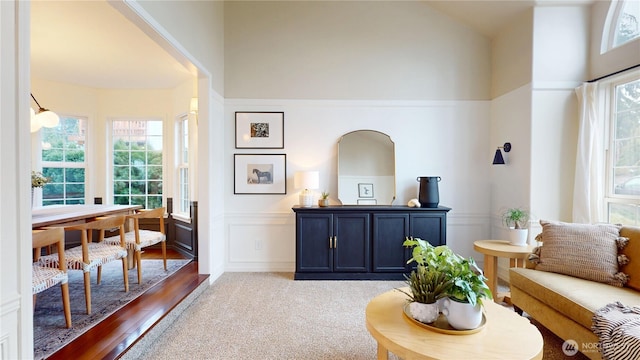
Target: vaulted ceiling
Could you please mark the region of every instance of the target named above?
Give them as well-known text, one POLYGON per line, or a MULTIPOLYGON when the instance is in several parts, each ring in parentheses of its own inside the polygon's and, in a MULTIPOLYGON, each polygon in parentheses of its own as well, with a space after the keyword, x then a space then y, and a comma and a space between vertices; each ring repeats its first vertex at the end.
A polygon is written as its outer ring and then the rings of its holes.
MULTIPOLYGON (((102 0, 90 1, 32 1, 31 6, 31 75, 35 78, 74 84, 97 88, 172 88, 193 76, 187 69, 109 4, 102 0)), ((558 0, 528 0, 488 1, 482 0, 450 1, 429 1, 431 6, 456 20, 466 24, 485 36, 491 38, 512 19, 537 3, 550 3, 558 0)), ((591 3, 586 0, 573 0, 572 3, 591 3)))

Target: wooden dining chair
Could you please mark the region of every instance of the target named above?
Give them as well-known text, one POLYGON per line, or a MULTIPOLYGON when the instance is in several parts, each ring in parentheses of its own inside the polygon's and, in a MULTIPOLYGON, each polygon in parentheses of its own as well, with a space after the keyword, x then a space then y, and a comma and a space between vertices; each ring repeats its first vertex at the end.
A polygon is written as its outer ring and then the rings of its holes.
MULTIPOLYGON (((125 247, 124 229, 125 215, 119 216, 107 217, 81 224, 64 227, 64 232, 77 231, 81 231, 81 245, 64 251, 68 270, 82 270, 84 273, 84 278, 85 298, 87 314, 91 314, 91 294, 90 271, 97 268, 97 283, 99 286, 101 279, 102 265, 115 260, 121 259, 125 292, 129 290, 127 258, 127 251, 125 247), (120 240, 118 244, 111 244, 104 241, 105 231, 118 230, 120 235, 116 237, 120 240), (93 230, 98 231, 99 237, 96 242, 93 242, 93 230)), ((40 260, 45 266, 54 267, 58 266, 58 256, 43 256, 40 260)))
MULTIPOLYGON (((164 270, 167 271, 166 244, 166 238, 164 222, 165 207, 160 208, 145 210, 139 210, 136 214, 126 215, 127 220, 133 221, 133 229, 125 234, 125 241, 127 249, 134 251, 137 269, 138 283, 140 284, 142 280, 142 249, 161 242, 164 270), (159 231, 140 229, 139 219, 158 219, 159 225, 159 231)), ((119 238, 115 237, 105 238, 105 242, 112 244, 119 244, 119 238)))
POLYGON ((65 237, 63 228, 53 228, 42 230, 32 230, 32 246, 34 253, 32 272, 33 307, 35 308, 37 294, 58 284, 61 286, 63 309, 67 329, 72 327, 68 282, 67 265, 65 261, 64 247, 65 237), (57 254, 54 255, 59 257, 58 267, 54 268, 42 266, 39 262, 42 248, 48 248, 52 245, 57 245, 57 254))

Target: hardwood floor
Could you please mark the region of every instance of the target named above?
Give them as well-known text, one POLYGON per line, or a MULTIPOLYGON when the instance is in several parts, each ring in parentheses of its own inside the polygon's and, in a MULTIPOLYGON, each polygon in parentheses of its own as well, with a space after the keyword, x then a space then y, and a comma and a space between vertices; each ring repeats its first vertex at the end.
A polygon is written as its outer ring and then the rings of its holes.
MULTIPOLYGON (((139 339, 186 297, 201 284, 208 279, 210 275, 198 275, 197 262, 191 262, 166 279, 143 294, 107 318, 52 355, 47 359, 117 359, 139 339)), ((153 259, 162 258, 160 249, 147 249, 143 254, 143 258, 153 259)), ((185 257, 174 251, 167 250, 167 259, 180 259, 185 257)))

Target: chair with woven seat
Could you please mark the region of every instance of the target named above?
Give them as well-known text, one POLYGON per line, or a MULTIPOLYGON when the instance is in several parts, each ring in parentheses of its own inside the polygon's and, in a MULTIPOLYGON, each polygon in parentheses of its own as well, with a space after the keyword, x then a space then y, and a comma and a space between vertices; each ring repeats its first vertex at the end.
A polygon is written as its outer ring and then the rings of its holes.
MULTIPOLYGON (((67 232, 74 231, 80 231, 81 245, 64 251, 68 270, 82 270, 84 273, 84 278, 85 298, 87 314, 91 314, 91 294, 90 271, 97 268, 97 284, 99 285, 101 280, 102 266, 106 263, 120 259, 122 260, 123 277, 125 292, 129 291, 128 275, 127 252, 124 237, 125 231, 124 227, 125 219, 125 215, 119 216, 108 217, 82 224, 68 226, 63 229, 67 232), (104 242, 105 231, 108 231, 118 229, 120 242, 116 245, 104 242), (98 231, 99 237, 97 242, 92 241, 94 230, 98 231)), ((50 267, 54 267, 58 266, 58 256, 44 256, 40 259, 40 263, 50 267)))
MULTIPOLYGON (((126 219, 133 221, 133 230, 129 231, 125 234, 125 241, 127 249, 134 251, 137 269, 138 283, 142 282, 142 249, 149 246, 161 243, 164 268, 165 272, 167 269, 166 246, 166 237, 164 225, 164 221, 165 207, 146 210, 139 210, 136 214, 126 215, 126 219), (140 219, 158 219, 159 223, 159 231, 140 229, 140 219)), ((116 244, 120 241, 117 237, 105 238, 105 242, 112 244, 116 244)))
POLYGON ((65 261, 64 246, 65 237, 63 228, 54 228, 43 230, 32 230, 32 247, 34 250, 34 260, 32 268, 32 281, 33 307, 35 308, 37 294, 58 284, 61 286, 63 309, 67 328, 71 328, 72 324, 71 317, 68 283, 67 265, 65 261), (54 256, 59 256, 60 259, 58 268, 52 268, 43 266, 38 263, 40 258, 41 248, 50 246, 57 245, 57 254, 54 256))

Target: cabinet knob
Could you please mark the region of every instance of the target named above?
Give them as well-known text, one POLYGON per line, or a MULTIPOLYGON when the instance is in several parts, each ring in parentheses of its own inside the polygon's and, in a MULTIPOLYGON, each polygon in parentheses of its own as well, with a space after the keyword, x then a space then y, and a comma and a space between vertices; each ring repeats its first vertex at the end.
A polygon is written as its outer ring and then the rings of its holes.
POLYGON ((334 244, 333 248, 337 248, 337 236, 334 236, 334 238, 333 236, 334 244))

